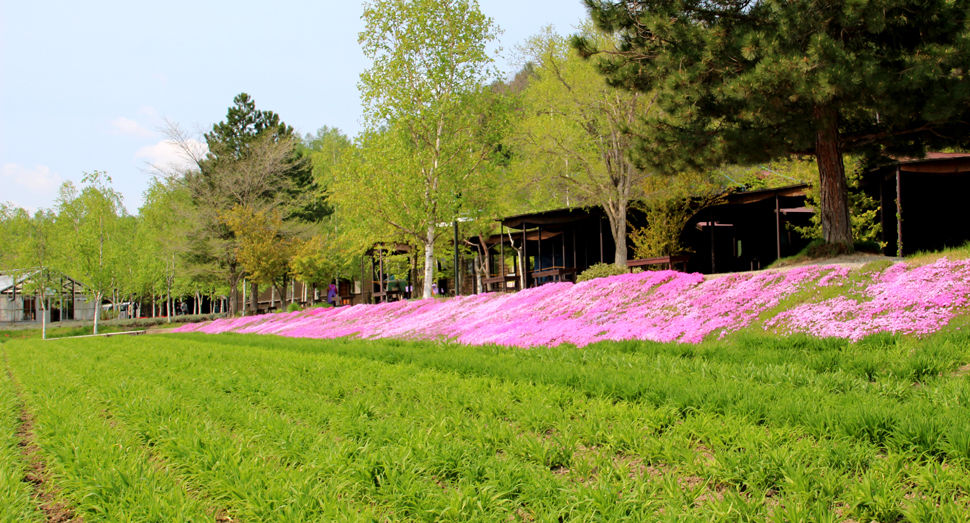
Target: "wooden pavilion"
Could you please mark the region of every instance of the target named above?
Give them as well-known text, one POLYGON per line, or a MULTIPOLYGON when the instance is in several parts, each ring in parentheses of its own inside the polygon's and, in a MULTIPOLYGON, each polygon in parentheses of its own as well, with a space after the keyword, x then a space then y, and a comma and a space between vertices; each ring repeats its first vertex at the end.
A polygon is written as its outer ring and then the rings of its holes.
POLYGON ((815 211, 806 202, 808 184, 798 184, 779 188, 733 192, 724 195, 722 204, 702 210, 689 220, 681 235, 681 241, 692 253, 687 264, 687 271, 707 274, 758 270, 766 267, 779 258, 796 254, 810 243, 789 227, 810 225, 810 219, 815 211))
POLYGON ((576 275, 595 263, 612 263, 614 250, 613 240, 604 222, 606 218, 601 208, 593 207, 584 209, 562 209, 512 216, 500 219, 500 233, 487 237, 467 239, 466 244, 478 250, 483 258, 486 275, 482 281, 487 290, 517 290, 552 281, 575 280, 576 275))
POLYGON ((924 159, 902 159, 890 164, 872 169, 863 175, 863 191, 879 201, 881 206, 882 241, 886 244, 884 255, 901 256, 920 251, 929 251, 962 245, 970 240, 970 228, 966 227, 966 195, 970 193, 970 154, 960 153, 928 153, 924 159))
MULTIPOLYGON (((393 242, 376 244, 364 254, 361 260, 361 279, 362 303, 372 302, 377 303, 410 298, 414 287, 414 269, 416 262, 412 247, 406 244, 393 242), (386 270, 386 263, 389 256, 407 255, 408 261, 407 279, 394 279, 396 275, 389 274, 386 270), (369 257, 371 261, 369 275, 365 269, 364 257, 369 257)), ((340 287, 339 292, 342 302, 346 299, 352 302, 352 294, 347 281, 347 289, 340 287)))

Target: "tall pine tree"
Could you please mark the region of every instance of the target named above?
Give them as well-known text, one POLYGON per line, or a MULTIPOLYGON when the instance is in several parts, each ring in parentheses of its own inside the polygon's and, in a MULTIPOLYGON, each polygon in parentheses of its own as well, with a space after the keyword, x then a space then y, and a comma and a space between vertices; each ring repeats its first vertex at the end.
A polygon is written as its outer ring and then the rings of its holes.
MULTIPOLYGON (((600 66, 610 83, 639 91, 657 91, 660 110, 642 118, 653 132, 640 134, 638 157, 643 163, 670 170, 705 167, 722 163, 754 163, 789 154, 814 155, 819 168, 823 238, 830 243, 852 244, 842 153, 859 151, 871 159, 889 156, 922 156, 927 149, 967 144, 970 125, 970 31, 968 27, 970 0, 813 0, 639 0, 618 2, 585 0, 595 23, 602 29, 619 33, 622 41, 619 50, 600 66)), ((573 45, 588 56, 600 51, 583 37, 574 37, 573 45)))

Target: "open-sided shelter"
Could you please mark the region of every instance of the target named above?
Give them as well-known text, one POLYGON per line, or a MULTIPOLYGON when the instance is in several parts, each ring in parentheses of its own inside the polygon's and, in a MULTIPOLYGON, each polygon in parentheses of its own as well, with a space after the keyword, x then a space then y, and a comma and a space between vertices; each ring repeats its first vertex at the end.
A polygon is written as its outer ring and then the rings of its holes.
MULTIPOLYGON (((407 244, 392 242, 376 244, 364 254, 370 258, 370 264, 369 271, 365 269, 365 258, 361 258, 362 302, 384 302, 410 298, 414 287, 414 272, 415 260, 413 254, 413 248, 407 244), (387 263, 389 257, 402 255, 407 256, 407 265, 406 278, 398 278, 398 275, 389 273, 387 263)), ((341 289, 342 298, 351 296, 348 287, 346 297, 341 289)))
MULTIPOLYGON (((0 273, 0 322, 6 323, 29 322, 39 322, 42 308, 36 293, 25 293, 26 289, 33 280, 36 271, 27 270, 0 273)), ((46 292, 49 305, 46 311, 46 319, 47 323, 65 320, 93 320, 96 307, 83 293, 83 285, 67 275, 59 274, 53 281, 51 286, 46 292)))
POLYGON ((527 287, 551 281, 575 280, 576 275, 595 263, 613 263, 615 248, 602 208, 592 207, 554 210, 506 217, 500 220, 501 233, 490 238, 489 253, 491 257, 498 255, 500 259, 507 259, 504 253, 510 250, 515 261, 510 268, 507 263, 489 262, 496 270, 489 277, 509 279, 527 287))
POLYGON ((884 255, 897 256, 958 246, 970 241, 970 230, 967 226, 967 210, 966 195, 970 193, 970 154, 958 153, 928 153, 924 159, 902 159, 890 164, 873 169, 863 175, 863 189, 871 196, 879 201, 881 206, 882 241, 886 244, 884 255))
POLYGON ((779 258, 796 254, 810 243, 793 230, 792 226, 808 226, 814 210, 806 204, 808 185, 798 184, 779 188, 734 192, 727 193, 722 197, 723 203, 701 210, 690 219, 681 235, 681 241, 691 252, 687 267, 687 271, 707 274, 745 271, 762 269, 779 258))

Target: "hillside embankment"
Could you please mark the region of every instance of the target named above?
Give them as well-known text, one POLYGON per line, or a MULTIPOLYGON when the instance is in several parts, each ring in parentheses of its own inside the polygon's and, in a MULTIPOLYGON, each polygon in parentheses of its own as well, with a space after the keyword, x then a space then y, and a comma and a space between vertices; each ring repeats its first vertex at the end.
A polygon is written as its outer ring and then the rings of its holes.
POLYGON ((706 278, 702 275, 665 271, 621 275, 578 283, 554 283, 512 294, 484 294, 447 299, 418 300, 227 319, 186 325, 174 332, 225 332, 256 333, 309 338, 331 338, 344 337, 449 340, 469 344, 495 344, 520 347, 553 346, 565 343, 581 346, 600 341, 643 340, 695 343, 745 330, 785 335, 801 333, 817 337, 835 337, 856 340, 880 332, 921 336, 937 332, 966 313, 970 290, 970 260, 939 259, 924 265, 884 260, 855 267, 840 265, 814 265, 706 278))

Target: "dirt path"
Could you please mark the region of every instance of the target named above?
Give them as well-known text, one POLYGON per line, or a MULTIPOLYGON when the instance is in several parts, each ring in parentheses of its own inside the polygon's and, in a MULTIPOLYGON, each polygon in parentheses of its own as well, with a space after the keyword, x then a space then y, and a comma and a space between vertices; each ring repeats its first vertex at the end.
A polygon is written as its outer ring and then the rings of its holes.
POLYGON ((31 485, 32 495, 35 502, 45 515, 48 523, 84 522, 82 518, 75 516, 72 507, 57 499, 60 488, 52 482, 36 442, 36 438, 34 429, 35 421, 33 415, 26 407, 23 396, 21 385, 14 375, 4 352, 4 362, 7 374, 13 386, 19 403, 21 407, 20 418, 21 423, 17 432, 21 453, 28 465, 28 469, 23 480, 31 485))

